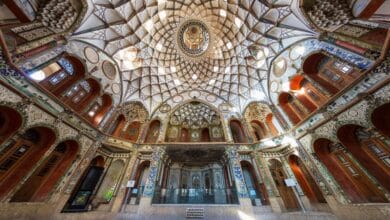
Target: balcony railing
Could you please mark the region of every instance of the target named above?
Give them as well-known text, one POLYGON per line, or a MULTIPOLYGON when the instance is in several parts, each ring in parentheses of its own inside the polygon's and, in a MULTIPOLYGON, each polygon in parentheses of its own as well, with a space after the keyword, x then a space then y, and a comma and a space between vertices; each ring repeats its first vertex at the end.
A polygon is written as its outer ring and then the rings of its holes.
POLYGON ((238 200, 237 193, 235 189, 213 189, 191 188, 187 189, 183 188, 171 188, 169 189, 156 189, 153 198, 152 203, 155 204, 239 204, 238 200))

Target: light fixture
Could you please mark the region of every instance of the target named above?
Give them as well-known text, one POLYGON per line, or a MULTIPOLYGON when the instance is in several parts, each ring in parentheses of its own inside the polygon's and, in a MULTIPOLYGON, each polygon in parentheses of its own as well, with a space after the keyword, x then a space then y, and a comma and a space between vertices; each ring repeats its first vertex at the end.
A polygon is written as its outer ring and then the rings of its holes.
POLYGON ((258 68, 262 68, 260 67, 264 66, 265 62, 264 58, 263 60, 260 60, 256 62, 256 67, 258 68))
POLYGON ((226 67, 225 70, 225 74, 227 74, 231 72, 231 67, 226 67))
POLYGON ((88 114, 91 118, 92 117, 95 115, 95 112, 93 111, 89 111, 88 114))
POLYGON ((171 72, 176 72, 177 70, 175 66, 171 66, 170 68, 171 72))
POLYGON ((158 67, 158 74, 160 75, 164 75, 165 73, 165 68, 163 67, 158 67))
POLYGON ((232 49, 232 43, 230 42, 229 41, 226 45, 228 49, 232 49))
POLYGON ((36 71, 31 74, 30 73, 30 77, 35 81, 39 81, 37 82, 44 80, 46 77, 45 73, 41 70, 37 70, 39 71, 36 71))
POLYGON ((154 26, 153 21, 154 20, 150 19, 149 20, 145 22, 144 26, 147 31, 150 32, 152 30, 153 26, 154 26))
POLYGON ((167 16, 166 11, 163 11, 159 12, 160 19, 163 20, 167 17, 165 16, 167 16))
POLYGON ((179 79, 174 79, 175 86, 176 84, 177 86, 181 85, 181 83, 179 79))
POLYGON ((294 50, 298 55, 302 56, 305 52, 306 50, 304 46, 298 45, 300 46, 295 47, 294 50))
POLYGON ((214 66, 213 70, 214 72, 218 72, 219 71, 219 67, 218 66, 214 66))
POLYGON ((193 74, 192 77, 193 80, 195 80, 199 77, 195 74, 193 74))
POLYGON ((162 50, 162 44, 161 43, 157 43, 156 48, 159 52, 160 51, 162 50))
POLYGON ((281 90, 282 88, 282 91, 286 92, 290 91, 290 82, 286 82, 282 83, 281 90))
POLYGON ((240 28, 242 26, 243 22, 242 20, 237 17, 235 19, 235 23, 238 28, 240 28))
POLYGON ((223 9, 220 9, 220 16, 225 17, 227 16, 227 12, 223 9))
POLYGON ((216 81, 215 79, 211 79, 209 82, 209 85, 214 85, 216 81))

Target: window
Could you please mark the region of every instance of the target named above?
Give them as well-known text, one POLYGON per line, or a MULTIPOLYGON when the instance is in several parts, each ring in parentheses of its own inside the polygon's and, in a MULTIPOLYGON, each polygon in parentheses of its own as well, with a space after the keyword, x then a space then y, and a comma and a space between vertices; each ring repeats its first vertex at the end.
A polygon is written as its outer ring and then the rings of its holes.
POLYGON ((91 108, 89 112, 88 111, 88 116, 93 117, 94 117, 97 112, 100 108, 100 105, 97 103, 95 103, 91 108))
POLYGON ((66 72, 62 71, 60 72, 55 75, 49 80, 52 85, 56 85, 57 84, 66 78, 69 75, 66 72))
POLYGON ((75 94, 82 88, 78 85, 76 85, 72 87, 66 94, 67 97, 71 97, 75 95, 73 94, 75 94))
POLYGON ((348 73, 352 70, 352 67, 344 63, 337 61, 336 60, 333 64, 333 68, 334 67, 339 70, 343 73, 347 74, 348 73))
POLYGON ((83 98, 86 96, 86 92, 85 91, 81 89, 81 91, 76 94, 72 99, 72 102, 77 103, 83 98))
POLYGON ((9 157, 0 164, 0 170, 2 171, 6 171, 12 167, 22 156, 24 156, 30 147, 26 145, 21 145, 23 146, 18 147, 9 157))
POLYGON ((328 70, 325 70, 322 72, 325 77, 330 80, 336 82, 340 80, 341 78, 340 76, 328 70))

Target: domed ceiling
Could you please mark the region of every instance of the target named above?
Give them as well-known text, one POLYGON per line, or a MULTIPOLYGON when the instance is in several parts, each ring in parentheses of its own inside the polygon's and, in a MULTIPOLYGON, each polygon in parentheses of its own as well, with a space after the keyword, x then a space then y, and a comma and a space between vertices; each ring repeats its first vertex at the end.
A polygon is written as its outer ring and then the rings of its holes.
MULTIPOLYGON (((266 93, 268 85, 267 81, 268 71, 272 61, 281 51, 299 41, 317 35, 309 27, 300 14, 297 0, 244 0, 240 1, 226 0, 213 1, 195 0, 152 0, 146 1, 134 0, 130 1, 118 0, 89 0, 90 9, 79 29, 73 34, 72 39, 86 42, 98 47, 114 58, 122 71, 123 102, 132 101, 142 101, 150 112, 154 111, 160 104, 180 94, 198 90, 203 94, 213 94, 219 99, 236 107, 242 111, 249 102, 261 99, 265 100, 269 97, 266 93)), ((205 97, 197 97, 206 101, 205 97)))

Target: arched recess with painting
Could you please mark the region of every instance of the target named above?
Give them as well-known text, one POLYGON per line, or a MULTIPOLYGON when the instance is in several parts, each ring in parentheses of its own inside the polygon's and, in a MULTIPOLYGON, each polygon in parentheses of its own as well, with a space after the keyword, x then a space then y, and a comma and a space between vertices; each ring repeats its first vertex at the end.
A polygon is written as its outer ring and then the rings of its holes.
POLYGON ((232 120, 231 120, 229 124, 230 124, 230 128, 232 136, 234 143, 247 143, 248 141, 245 134, 244 129, 240 121, 234 119, 232 120))
POLYGON ((367 129, 358 125, 348 124, 339 128, 337 134, 338 138, 343 145, 363 167, 367 170, 369 174, 376 178, 381 185, 388 190, 390 190, 390 172, 389 168, 390 164, 390 157, 389 146, 386 142, 387 138, 383 136, 378 132, 374 129, 367 129))
POLYGON ((52 152, 47 158, 34 172, 27 180, 23 185, 13 196, 10 202, 43 202, 47 200, 50 194, 54 189, 60 179, 64 176, 66 172, 70 167, 76 156, 79 149, 78 142, 71 140, 59 143, 52 152))
POLYGON ((353 203, 376 203, 387 202, 387 200, 383 193, 371 181, 350 157, 342 145, 338 143, 334 143, 327 139, 321 138, 316 140, 313 144, 315 154, 333 176, 351 201, 353 203))
POLYGON ((240 163, 244 177, 244 180, 250 197, 253 205, 256 205, 255 199, 260 199, 263 206, 269 204, 268 196, 265 185, 258 180, 256 173, 256 171, 251 163, 247 161, 244 160, 240 162, 240 163))
POLYGON ((142 123, 138 121, 132 121, 128 126, 123 136, 124 138, 129 140, 135 142, 138 140, 140 132, 142 127, 142 123))
POLYGON ((22 116, 15 110, 9 107, 5 106, 0 106, 0 144, 1 144, 7 140, 14 134, 18 131, 22 124, 23 120, 22 116))
POLYGON ((2 149, 0 153, 0 199, 7 195, 28 173, 33 168, 55 141, 56 137, 55 133, 52 129, 45 127, 39 126, 28 129, 21 135, 16 135, 10 139, 2 149))
POLYGON ((103 173, 105 164, 105 159, 101 156, 96 156, 90 163, 88 167, 82 176, 79 180, 73 191, 71 196, 65 206, 62 212, 75 212, 86 211, 88 210, 88 206, 91 202, 91 199, 103 173))
POLYGON ((140 196, 141 196, 143 192, 149 175, 150 161, 142 161, 137 167, 137 169, 133 179, 135 181, 134 186, 131 190, 129 198, 127 202, 128 203, 134 204, 138 204, 140 200, 140 196))
POLYGON ((147 131, 146 137, 145 139, 145 143, 156 143, 160 133, 161 122, 158 120, 154 120, 150 122, 149 127, 147 131))
POLYGON ((270 159, 268 165, 273 179, 280 196, 283 202, 284 206, 287 211, 295 211, 300 210, 299 203, 296 197, 292 188, 287 186, 284 180, 288 178, 286 174, 280 161, 279 161, 275 159, 270 159))
POLYGON ((315 181, 309 172, 305 165, 299 157, 295 155, 290 155, 288 159, 289 163, 290 166, 300 186, 311 203, 326 203, 326 201, 320 189, 315 181))

